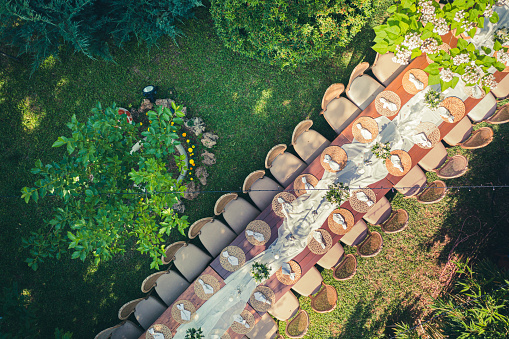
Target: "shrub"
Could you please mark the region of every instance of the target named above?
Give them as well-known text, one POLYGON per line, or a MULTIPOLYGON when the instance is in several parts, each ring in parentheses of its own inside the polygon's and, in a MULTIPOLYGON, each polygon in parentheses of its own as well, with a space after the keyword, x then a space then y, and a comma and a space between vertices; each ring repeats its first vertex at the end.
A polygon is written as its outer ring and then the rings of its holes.
POLYGON ((174 156, 174 145, 178 144, 178 132, 184 115, 180 107, 173 105, 173 111, 160 107, 147 113, 150 123, 148 130, 140 131, 145 126, 129 124, 124 116, 120 116, 114 105, 105 109, 100 104, 92 110, 93 115, 84 123, 79 122, 74 115, 67 125, 72 131, 71 137, 60 136, 52 147, 66 146, 68 152, 60 160, 44 165, 38 160, 31 172, 39 177, 33 188, 25 187, 21 190, 23 199, 28 203, 31 199, 36 202, 51 195, 56 203, 52 219, 43 225, 27 239, 23 239, 23 245, 31 250, 27 262, 35 271, 39 263, 49 258, 59 259, 68 249, 72 252, 71 259, 84 259, 93 255, 96 265, 102 260, 108 260, 132 246, 130 239, 135 239, 138 251, 149 254, 153 258, 151 269, 162 263, 160 258, 164 251, 164 244, 172 229, 176 228, 183 234, 188 224, 186 216, 180 217, 171 209, 183 194, 185 187, 167 171, 166 164, 170 157, 175 157, 180 169, 182 157, 174 156), (146 138, 138 151, 131 150, 140 138, 140 134, 146 138))
POLYGON ((310 62, 326 55, 333 54, 336 48, 346 46, 366 23, 373 11, 372 0, 325 0, 321 1, 309 0, 292 1, 280 0, 211 0, 211 12, 217 32, 220 38, 227 47, 246 56, 276 65, 293 67, 297 65, 310 62))

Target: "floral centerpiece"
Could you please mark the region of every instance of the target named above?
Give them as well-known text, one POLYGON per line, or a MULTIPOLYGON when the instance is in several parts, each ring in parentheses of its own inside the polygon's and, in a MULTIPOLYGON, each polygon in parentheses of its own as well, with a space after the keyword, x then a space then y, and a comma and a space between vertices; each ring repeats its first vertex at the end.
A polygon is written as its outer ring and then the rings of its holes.
POLYGON ((335 204, 339 207, 342 203, 343 202, 347 200, 350 196, 349 190, 349 186, 341 182, 340 183, 329 185, 329 189, 326 194, 326 199, 330 202, 335 204))
POLYGON ((507 27, 505 27, 503 28, 497 29, 494 34, 494 41, 498 41, 501 45, 509 45, 509 31, 507 27))
POLYGON ((186 331, 185 339, 200 339, 204 338, 204 336, 201 328, 195 329, 196 328, 191 328, 186 331))
POLYGON ((385 143, 378 142, 372 147, 371 151, 375 156, 377 158, 382 159, 386 159, 390 157, 390 147, 389 142, 385 143))
POLYGON ((425 95, 424 100, 425 105, 431 110, 434 111, 438 108, 440 104, 443 100, 444 99, 444 95, 440 92, 431 89, 430 88, 425 95))
POLYGON ((270 267, 269 267, 265 264, 263 264, 255 262, 256 263, 253 263, 251 271, 251 275, 257 283, 260 283, 269 278, 270 274, 270 267))

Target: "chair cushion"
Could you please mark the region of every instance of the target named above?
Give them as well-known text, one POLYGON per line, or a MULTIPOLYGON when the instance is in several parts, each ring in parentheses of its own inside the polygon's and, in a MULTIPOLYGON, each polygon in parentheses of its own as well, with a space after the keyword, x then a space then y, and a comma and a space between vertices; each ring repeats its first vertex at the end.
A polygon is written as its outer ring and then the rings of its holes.
POLYGON ((154 297, 150 296, 146 299, 137 304, 134 313, 135 317, 140 324, 145 330, 149 328, 162 314, 167 308, 167 306, 154 297))
POLYGON ((218 220, 214 220, 206 224, 202 227, 199 236, 200 240, 204 246, 209 252, 213 256, 211 257, 216 257, 221 251, 233 241, 237 235, 226 225, 218 220))
POLYGON ((301 134, 297 139, 294 148, 297 154, 309 165, 324 149, 330 145, 330 141, 328 140, 319 133, 313 130, 308 130, 301 134))
POLYGON ((338 243, 337 243, 324 255, 323 255, 317 263, 320 266, 326 269, 330 269, 336 265, 344 254, 344 250, 342 246, 338 243))
POLYGON ((323 114, 326 120, 338 135, 361 113, 361 109, 360 109, 353 103, 345 97, 340 97, 340 98, 332 100, 327 106, 326 110, 323 114))
POLYGON ((390 216, 392 212, 392 208, 390 202, 384 195, 375 205, 370 208, 363 218, 366 221, 374 225, 378 225, 386 221, 390 216))
POLYGON ((280 185, 269 177, 266 176, 256 181, 251 185, 251 189, 248 193, 250 197, 259 209, 263 210, 270 205, 275 195, 284 190, 280 185))
POLYGON ((394 187, 402 194, 406 196, 413 196, 420 192, 426 183, 427 181, 425 173, 421 170, 419 166, 414 166, 394 187))
POLYGON ((363 241, 367 234, 368 230, 368 228, 365 222, 361 219, 352 227, 352 229, 341 238, 340 241, 347 245, 352 246, 353 246, 363 241))
POLYGON ((457 125, 453 127, 453 128, 449 133, 444 136, 443 140, 448 144, 452 146, 456 145, 466 140, 471 135, 472 131, 472 125, 468 117, 465 116, 457 125))
POLYGON ((499 99, 503 99, 509 95, 509 77, 505 76, 503 80, 498 83, 496 88, 491 90, 492 94, 499 99))
POLYGON ((299 308, 299 302, 295 295, 291 291, 287 291, 276 303, 274 303, 268 311, 268 312, 277 319, 281 321, 285 321, 295 315, 299 308))
POLYGON ((136 339, 140 337, 143 333, 144 331, 138 326, 132 322, 128 320, 127 319, 120 327, 116 328, 112 334, 111 335, 111 339, 136 339))
POLYGON ((296 284, 291 288, 295 291, 301 295, 308 296, 318 292, 321 286, 323 279, 320 273, 316 267, 312 266, 310 270, 300 278, 296 284))
POLYGON ((179 274, 177 272, 170 270, 167 274, 163 274, 157 279, 155 289, 160 298, 164 301, 167 306, 170 306, 191 284, 179 274))
POLYGON ((488 93, 468 114, 468 116, 472 121, 476 123, 481 121, 490 117, 495 113, 497 106, 497 102, 495 97, 490 93, 488 93))
POLYGON ((433 170, 442 166, 445 162, 447 158, 447 151, 445 147, 442 142, 438 142, 418 163, 424 170, 429 171, 433 170))
POLYGON ((246 336, 250 339, 270 339, 275 337, 278 331, 278 327, 276 323, 268 313, 265 313, 252 329, 246 336))
POLYGON ((301 160, 297 157, 291 153, 285 152, 275 158, 270 169, 272 174, 279 182, 282 186, 286 188, 289 184, 293 182, 296 177, 307 167, 306 163, 301 160))
POLYGON ((388 86, 406 67, 406 65, 402 65, 398 63, 393 62, 392 57, 393 59, 394 55, 391 51, 383 55, 379 55, 378 59, 375 64, 372 68, 372 71, 375 76, 384 86, 388 86))
POLYGON ((246 200, 240 197, 238 197, 227 204, 224 210, 223 215, 229 226, 238 234, 242 233, 249 222, 255 219, 260 213, 260 211, 246 200))
POLYGON ((386 88, 377 81, 371 77, 367 75, 363 75, 354 79, 347 94, 347 95, 357 106, 363 110, 375 99, 377 95, 386 88))
POLYGON ((187 245, 178 250, 175 256, 174 264, 186 279, 187 281, 192 282, 207 266, 209 262, 212 258, 207 254, 201 250, 196 246, 192 244, 187 245))

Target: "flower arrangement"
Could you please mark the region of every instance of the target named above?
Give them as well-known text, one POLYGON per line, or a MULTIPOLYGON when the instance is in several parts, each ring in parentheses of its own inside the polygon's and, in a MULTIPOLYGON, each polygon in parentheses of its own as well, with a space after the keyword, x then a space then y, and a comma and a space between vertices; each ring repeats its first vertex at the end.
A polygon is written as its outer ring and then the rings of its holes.
POLYGON ((435 111, 443 100, 444 99, 444 95, 440 92, 431 89, 425 94, 424 98, 424 102, 425 104, 430 110, 435 111))
POLYGON ((340 206, 342 202, 346 201, 350 196, 349 190, 349 186, 341 182, 340 182, 336 184, 329 185, 329 189, 326 194, 326 199, 330 202, 335 204, 339 207, 340 206))
POLYGON ((371 151, 375 156, 377 158, 382 159, 386 159, 390 157, 390 147, 389 142, 385 143, 378 142, 372 147, 371 151))
POLYGON ((263 264, 255 262, 256 263, 253 263, 251 271, 251 275, 257 283, 260 283, 269 278, 270 274, 270 267, 269 267, 265 264, 263 264))
POLYGON ((505 45, 509 45, 509 31, 507 27, 503 27, 505 28, 501 28, 495 31, 494 36, 494 41, 498 41, 500 44, 505 45))
POLYGON ((196 328, 191 328, 186 331, 185 339, 200 339, 204 338, 204 336, 201 328, 195 329, 196 328))

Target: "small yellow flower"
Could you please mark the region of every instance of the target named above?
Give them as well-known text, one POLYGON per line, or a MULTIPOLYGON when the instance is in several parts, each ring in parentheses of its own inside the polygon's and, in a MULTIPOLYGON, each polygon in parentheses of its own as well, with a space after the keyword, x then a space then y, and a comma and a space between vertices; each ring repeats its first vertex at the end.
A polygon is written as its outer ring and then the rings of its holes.
POLYGON ((193 150, 194 149, 190 148, 189 147, 188 152, 192 153, 190 152, 193 152, 193 150))
POLYGON ((148 131, 150 131, 150 128, 148 128, 148 131))
POLYGON ((187 134, 185 132, 181 135, 184 137, 186 137, 187 134))
POLYGON ((194 169, 192 168, 194 167, 190 167, 190 170, 194 169))
POLYGON ((193 165, 194 165, 194 161, 192 158, 189 162, 193 165))
POLYGON ((190 156, 193 156, 194 154, 195 153, 191 153, 190 156))
POLYGON ((142 125, 142 122, 140 122, 140 125, 142 125))
POLYGON ((193 179, 194 178, 190 178, 191 182, 193 179))
POLYGON ((185 141, 188 143, 191 141, 188 139, 185 141))
POLYGON ((174 122, 171 122, 171 125, 174 125, 174 122))
POLYGON ((192 148, 195 148, 195 145, 193 145, 192 148))
POLYGON ((149 120, 149 123, 151 123, 153 122, 149 120))

